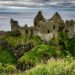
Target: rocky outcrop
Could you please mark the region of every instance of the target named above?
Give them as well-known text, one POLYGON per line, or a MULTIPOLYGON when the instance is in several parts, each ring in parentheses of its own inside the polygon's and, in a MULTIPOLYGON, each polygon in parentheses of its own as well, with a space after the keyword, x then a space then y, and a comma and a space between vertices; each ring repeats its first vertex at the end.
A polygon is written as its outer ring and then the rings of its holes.
POLYGON ((30 49, 31 51, 32 45, 29 43, 25 43, 27 44, 20 44, 16 47, 15 47, 13 51, 15 55, 17 58, 17 59, 21 57, 24 53, 29 51, 30 49))
POLYGON ((18 59, 26 52, 30 50, 31 50, 32 46, 31 43, 21 44, 20 44, 16 47, 14 47, 9 44, 5 41, 4 40, 0 40, 0 46, 2 46, 2 47, 10 50, 17 59, 18 59))

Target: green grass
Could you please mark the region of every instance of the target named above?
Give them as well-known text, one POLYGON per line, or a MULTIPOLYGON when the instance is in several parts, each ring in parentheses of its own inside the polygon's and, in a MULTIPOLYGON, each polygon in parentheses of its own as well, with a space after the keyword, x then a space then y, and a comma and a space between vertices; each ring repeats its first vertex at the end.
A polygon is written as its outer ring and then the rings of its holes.
POLYGON ((16 36, 7 35, 7 36, 2 39, 4 40, 10 44, 11 45, 15 47, 19 45, 20 44, 29 43, 27 42, 32 43, 33 46, 35 46, 42 43, 41 38, 37 36, 26 36, 28 35, 24 36, 20 36, 16 37, 16 36))
POLYGON ((48 57, 55 57, 60 56, 61 52, 57 49, 57 47, 46 45, 39 45, 33 48, 33 49, 28 52, 25 53, 19 60, 19 62, 23 62, 30 63, 34 64, 39 63, 47 56, 48 57), (44 55, 45 55, 45 56, 44 57, 44 55))
MULTIPOLYGON (((16 66, 12 65, 10 65, 16 63, 16 59, 10 50, 0 47, 0 63, 3 63, 1 64, 0 65, 0 70, 2 74, 0 74, 1 75, 7 75, 9 72, 9 75, 12 75, 12 71, 14 74, 15 75, 75 75, 75 59, 70 56, 66 57, 68 55, 73 55, 74 57, 75 53, 75 37, 71 39, 68 38, 66 33, 62 32, 60 32, 59 35, 59 39, 57 39, 53 38, 50 42, 49 45, 42 44, 42 42, 40 38, 41 37, 35 36, 17 36, 19 37, 12 36, 14 37, 10 36, 11 35, 5 37, 4 40, 8 42, 11 45, 15 47, 19 45, 19 44, 23 44, 28 42, 32 43, 32 44, 34 48, 28 52, 24 53, 24 54, 18 61, 20 64, 21 67, 21 63, 23 67, 27 67, 27 66, 29 67, 29 65, 35 65, 32 69, 28 70, 27 70, 24 72, 19 72, 19 74, 16 70, 16 66), (61 43, 57 48, 57 40, 60 44, 61 43), (64 55, 63 59, 62 56, 62 55, 64 55), (16 73, 14 72, 13 71, 16 71, 16 73), (46 63, 43 62, 46 61, 46 63), (4 72, 6 73, 3 73, 4 72)), ((25 68, 27 69, 29 68, 27 68, 25 68)))
POLYGON ((1 64, 0 62, 0 75, 3 75, 4 72, 4 75, 10 73, 15 73, 16 72, 16 68, 15 65, 9 64, 1 64))
POLYGON ((3 63, 8 64, 6 63, 12 64, 16 63, 16 59, 12 52, 10 50, 3 48, 0 46, 0 63, 3 63))
POLYGON ((67 51, 73 56, 75 56, 75 37, 71 38, 72 39, 68 38, 68 37, 66 32, 59 32, 59 39, 60 43, 63 43, 59 46, 62 46, 60 47, 62 51, 63 54, 64 52, 66 56, 67 55, 66 52, 67 51))
POLYGON ((52 58, 52 59, 49 60, 47 64, 44 64, 42 63, 38 65, 32 69, 25 72, 25 75, 75 75, 75 59, 71 58, 57 59, 57 60, 52 58))
POLYGON ((4 72, 1 73, 1 75, 75 75, 75 59, 73 57, 67 56, 67 57, 61 59, 59 57, 58 59, 52 58, 50 60, 48 60, 48 62, 45 64, 45 63, 40 63, 40 64, 38 64, 34 67, 32 69, 29 69, 30 70, 22 71, 22 72, 21 71, 18 72, 13 65, 7 65, 6 68, 5 67, 1 68, 1 65, 0 65, 0 71, 2 71, 3 70, 4 72), (3 69, 4 68, 4 69, 3 69), (5 70, 5 71, 4 71, 5 70), (15 71, 15 72, 14 72, 15 71))

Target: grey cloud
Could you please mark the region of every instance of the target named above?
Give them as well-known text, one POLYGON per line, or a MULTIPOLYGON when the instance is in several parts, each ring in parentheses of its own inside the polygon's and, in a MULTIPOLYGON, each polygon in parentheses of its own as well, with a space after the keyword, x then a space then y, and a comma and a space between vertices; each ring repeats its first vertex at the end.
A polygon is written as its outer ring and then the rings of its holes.
POLYGON ((38 7, 38 6, 59 6, 59 7, 66 7, 67 6, 67 7, 75 7, 75 0, 0 0, 0 5, 4 5, 4 6, 23 6, 24 7, 25 6, 26 7, 27 6, 27 7, 31 7, 31 6, 38 7), (8 2, 8 1, 11 1, 11 2, 8 2), (2 3, 1 1, 3 1, 2 3), (6 2, 7 1, 7 2, 6 2))

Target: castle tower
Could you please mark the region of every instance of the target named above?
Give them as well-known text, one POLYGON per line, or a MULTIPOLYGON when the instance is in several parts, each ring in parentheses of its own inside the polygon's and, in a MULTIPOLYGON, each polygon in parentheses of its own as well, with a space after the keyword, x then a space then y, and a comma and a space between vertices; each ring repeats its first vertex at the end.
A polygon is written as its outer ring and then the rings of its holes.
POLYGON ((58 19, 56 20, 61 19, 61 17, 59 13, 57 11, 52 17, 51 19, 56 19, 54 20, 58 19))
POLYGON ((49 21, 52 21, 54 26, 53 25, 53 29, 54 29, 62 31, 64 28, 64 22, 61 17, 59 13, 57 12, 52 16, 51 20, 50 18, 49 21))
POLYGON ((18 31, 18 22, 12 19, 10 20, 11 26, 11 31, 15 32, 18 31))
POLYGON ((43 16, 41 11, 40 10, 34 19, 34 27, 39 27, 38 23, 39 25, 39 21, 45 21, 45 18, 43 16))

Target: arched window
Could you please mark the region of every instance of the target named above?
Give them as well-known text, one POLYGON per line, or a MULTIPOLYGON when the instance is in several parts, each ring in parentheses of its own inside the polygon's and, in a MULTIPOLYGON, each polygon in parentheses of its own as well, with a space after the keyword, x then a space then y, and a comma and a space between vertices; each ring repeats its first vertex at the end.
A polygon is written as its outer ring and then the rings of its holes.
POLYGON ((31 36, 33 34, 33 30, 31 30, 31 36))
POLYGON ((55 29, 55 25, 54 24, 53 29, 55 29))
POLYGON ((28 34, 28 30, 26 30, 26 34, 28 34))
POLYGON ((46 31, 49 33, 50 33, 50 30, 46 31))

